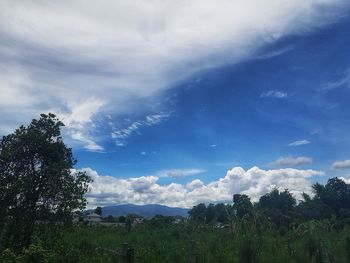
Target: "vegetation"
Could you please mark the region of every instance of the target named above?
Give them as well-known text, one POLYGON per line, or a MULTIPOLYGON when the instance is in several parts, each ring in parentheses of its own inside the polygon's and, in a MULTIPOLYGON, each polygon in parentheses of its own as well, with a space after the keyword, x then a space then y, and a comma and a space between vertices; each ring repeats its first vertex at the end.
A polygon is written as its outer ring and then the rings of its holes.
POLYGON ((61 136, 60 129, 63 125, 53 114, 42 114, 39 120, 33 120, 27 127, 21 126, 12 134, 3 137, 0 141, 0 224, 1 229, 0 244, 1 249, 10 247, 19 250, 30 245, 35 223, 42 222, 63 222, 70 219, 72 211, 85 208, 86 202, 84 195, 87 191, 90 178, 83 172, 72 173, 72 169, 75 163, 71 150, 64 144, 61 136))
POLYGON ((334 228, 334 219, 328 219, 320 221, 310 221, 302 223, 292 228, 278 228, 271 226, 249 224, 245 221, 236 222, 234 235, 224 228, 214 228, 210 226, 186 222, 178 224, 153 222, 147 221, 138 225, 129 232, 123 227, 88 226, 78 225, 68 227, 58 226, 54 234, 49 234, 47 230, 38 230, 33 244, 22 253, 16 255, 10 250, 5 250, 2 254, 2 262, 57 262, 78 263, 82 262, 99 263, 119 262, 121 250, 124 242, 128 242, 134 249, 134 262, 153 263, 190 262, 191 254, 191 239, 196 241, 198 262, 267 262, 349 262, 349 245, 350 227, 334 228), (4 261, 5 258, 10 258, 24 261, 4 261), (42 261, 29 261, 34 257, 42 261))
MULTIPOLYGON (((72 263, 89 262, 100 263, 117 262, 124 256, 125 248, 135 261, 141 263, 174 262, 237 262, 241 263, 266 262, 309 262, 313 263, 340 262, 350 262, 350 185, 338 178, 332 178, 324 185, 317 183, 313 186, 314 193, 312 197, 304 193, 303 200, 298 202, 288 190, 281 191, 274 189, 260 198, 258 202, 252 203, 249 197, 243 194, 235 194, 231 204, 198 204, 190 210, 188 219, 159 216, 141 221, 137 215, 129 215, 116 218, 109 216, 99 225, 89 225, 84 222, 72 223, 72 213, 83 210, 87 201, 83 198, 91 181, 85 173, 73 173, 72 169, 75 163, 71 151, 62 141, 60 130, 63 124, 53 115, 41 115, 40 120, 33 120, 27 128, 22 126, 13 133, 1 139, 0 147, 0 262, 11 263, 43 263, 66 262, 72 263), (126 242, 133 247, 122 245, 126 242)), ((104 208, 98 207, 93 211, 101 215, 104 208)))

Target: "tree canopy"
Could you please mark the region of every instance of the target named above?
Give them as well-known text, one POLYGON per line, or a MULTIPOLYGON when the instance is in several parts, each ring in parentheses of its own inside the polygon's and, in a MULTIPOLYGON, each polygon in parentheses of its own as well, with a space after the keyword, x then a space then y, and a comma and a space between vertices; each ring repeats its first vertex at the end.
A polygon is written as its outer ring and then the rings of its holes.
POLYGON ((0 224, 2 228, 1 245, 8 243, 14 243, 20 246, 28 244, 35 222, 41 221, 46 222, 64 221, 70 218, 72 212, 86 207, 86 200, 83 195, 87 192, 91 179, 83 172, 73 172, 73 168, 76 161, 73 157, 71 149, 64 144, 61 134, 61 127, 65 125, 53 114, 42 114, 39 119, 33 119, 27 127, 21 126, 12 133, 3 137, 0 142, 0 224))

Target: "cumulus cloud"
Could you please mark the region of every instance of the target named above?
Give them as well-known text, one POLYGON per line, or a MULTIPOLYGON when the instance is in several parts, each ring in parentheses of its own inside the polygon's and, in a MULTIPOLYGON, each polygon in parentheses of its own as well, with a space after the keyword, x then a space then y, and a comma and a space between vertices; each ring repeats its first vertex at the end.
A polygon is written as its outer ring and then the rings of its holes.
POLYGON ((350 169, 350 159, 348 160, 337 161, 332 164, 332 168, 335 169, 350 169))
POLYGON ((76 0, 48 1, 21 1, 5 0, 0 2, 0 108, 0 133, 5 133, 41 113, 51 111, 71 116, 68 122, 68 128, 75 125, 68 134, 85 145, 87 149, 102 150, 96 141, 94 121, 100 115, 110 114, 115 117, 141 110, 147 110, 160 93, 199 71, 229 63, 236 63, 255 54, 259 48, 289 34, 300 34, 336 20, 340 13, 346 11, 350 3, 346 0, 303 0, 233 1, 227 0, 211 1, 207 0, 153 1, 131 1, 113 0, 91 1, 76 0), (81 120, 82 115, 74 114, 75 110, 87 104, 91 105, 92 101, 100 103, 90 108, 88 118, 81 120), (85 130, 80 129, 80 124, 85 124, 85 130))
POLYGON ((288 166, 290 167, 299 166, 308 165, 312 164, 313 160, 312 158, 308 157, 294 157, 290 156, 288 157, 281 157, 279 158, 275 161, 270 163, 269 166, 277 166, 284 167, 288 166))
POLYGON ((285 98, 289 95, 286 92, 278 90, 270 90, 265 92, 264 92, 260 94, 260 97, 263 98, 285 98))
POLYGON ((349 178, 339 177, 339 178, 343 180, 345 183, 350 184, 350 176, 347 177, 349 178))
POLYGON ((299 140, 289 143, 288 146, 300 146, 304 145, 309 144, 312 142, 308 140, 303 139, 305 140, 299 140))
POLYGON ((162 185, 158 183, 159 176, 145 176, 134 178, 123 179, 110 176, 102 176, 90 168, 81 169, 89 174, 94 181, 91 185, 91 190, 87 195, 90 207, 129 203, 140 204, 148 204, 153 203, 179 207, 189 207, 202 202, 206 203, 213 202, 231 202, 232 195, 236 193, 240 193, 249 195, 253 201, 257 201, 259 197, 268 192, 273 188, 277 188, 281 190, 288 189, 298 198, 300 198, 302 191, 311 195, 312 191, 310 178, 313 176, 323 175, 323 172, 314 170, 300 170, 290 168, 286 169, 264 170, 256 167, 246 170, 240 167, 234 167, 226 173, 224 177, 206 184, 197 178, 186 184, 173 183, 162 185))

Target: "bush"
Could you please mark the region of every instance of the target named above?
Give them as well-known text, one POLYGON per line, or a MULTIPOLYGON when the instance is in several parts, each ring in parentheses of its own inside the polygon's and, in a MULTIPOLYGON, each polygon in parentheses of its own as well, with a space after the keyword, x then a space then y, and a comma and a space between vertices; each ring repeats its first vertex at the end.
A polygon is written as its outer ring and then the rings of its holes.
POLYGON ((8 249, 5 249, 2 253, 0 257, 0 262, 3 263, 17 263, 17 258, 15 254, 12 250, 8 249))
POLYGON ((24 254, 20 257, 20 262, 23 263, 48 263, 49 258, 49 254, 48 251, 44 250, 41 245, 33 245, 33 244, 28 247, 28 248, 24 250, 24 254))

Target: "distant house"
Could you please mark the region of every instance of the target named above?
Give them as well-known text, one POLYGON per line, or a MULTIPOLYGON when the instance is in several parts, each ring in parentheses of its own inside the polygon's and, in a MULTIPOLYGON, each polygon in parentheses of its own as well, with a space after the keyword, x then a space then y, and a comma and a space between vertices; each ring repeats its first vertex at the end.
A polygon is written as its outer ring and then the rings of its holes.
POLYGON ((100 224, 102 220, 101 216, 95 213, 89 213, 91 214, 86 214, 84 217, 84 221, 85 221, 92 225, 96 224, 100 224))
POLYGON ((143 222, 144 220, 144 218, 140 216, 136 215, 132 215, 132 226, 135 226, 143 222))
POLYGON ((178 215, 173 217, 174 221, 173 222, 174 224, 178 224, 183 222, 187 219, 185 217, 178 215))
POLYGON ((73 213, 72 218, 72 222, 74 223, 85 222, 91 225, 100 224, 102 220, 102 217, 99 215, 95 213, 91 212, 83 212, 85 213, 75 212, 77 213, 73 213))

